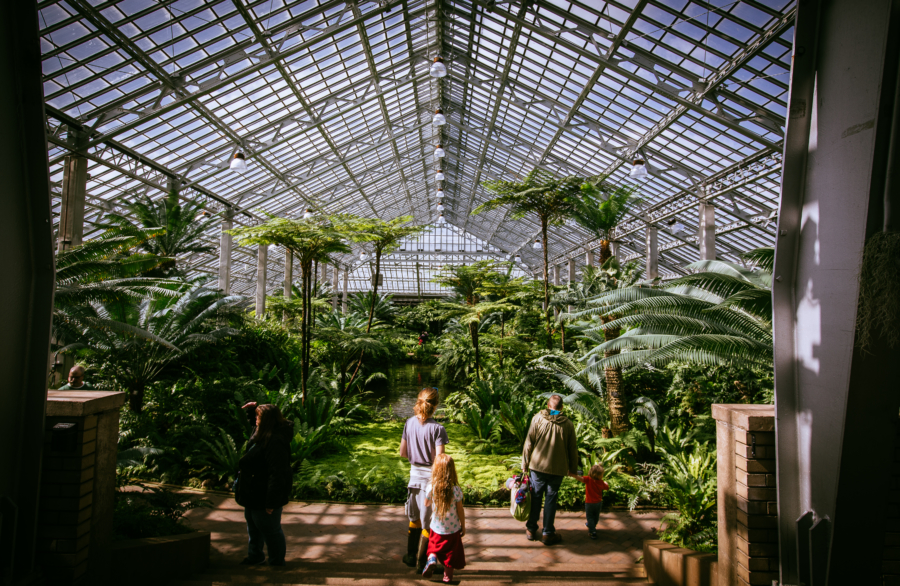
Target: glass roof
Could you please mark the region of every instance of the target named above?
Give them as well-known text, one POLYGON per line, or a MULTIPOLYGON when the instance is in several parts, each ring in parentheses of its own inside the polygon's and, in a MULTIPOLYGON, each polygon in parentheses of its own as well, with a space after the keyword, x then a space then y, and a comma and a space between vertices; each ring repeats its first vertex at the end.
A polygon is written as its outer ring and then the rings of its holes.
MULTIPOLYGON (((420 224, 436 222, 437 189, 442 188, 446 222, 431 234, 449 247, 419 260, 400 254, 385 276, 387 290, 407 293, 428 282, 435 263, 471 262, 483 255, 505 260, 519 253, 524 273, 541 276, 541 251, 531 248, 540 226, 529 218, 514 220, 502 210, 471 216, 471 211, 491 197, 480 184, 489 179, 515 179, 537 166, 562 174, 609 174, 612 182, 628 183, 633 158, 646 159, 650 177, 635 184, 645 203, 617 229, 620 259, 643 259, 647 222, 659 225, 660 275, 668 279, 684 273, 683 265, 698 259, 699 197, 716 202, 717 256, 737 262, 739 253, 774 242, 795 3, 777 0, 703 1, 423 0, 334 1, 236 0, 47 0, 39 2, 51 177, 57 214, 65 157, 76 150, 89 158, 85 236, 89 238, 101 216, 144 192, 155 198, 176 185, 184 198, 203 200, 214 213, 234 206, 237 223, 254 223, 266 214, 299 215, 307 208, 385 218, 410 215, 420 224), (428 67, 439 54, 447 65, 447 77, 431 78, 428 67), (246 154, 248 171, 236 174, 228 165, 237 150, 246 154), (459 239, 473 244, 466 257, 449 245, 459 239), (434 109, 442 108, 447 124, 432 124, 434 109), (437 143, 447 152, 442 161, 433 156, 437 143)), ((570 257, 580 267, 587 251, 600 245, 575 224, 551 228, 548 254, 566 281, 570 257)), ((257 259, 254 250, 237 248, 233 266, 236 293, 253 293, 257 259)), ((341 258, 342 268, 352 268, 351 290, 368 288, 369 270, 356 253, 341 258)), ((214 253, 188 259, 196 273, 215 272, 219 258, 214 253)), ((272 251, 268 276, 274 290, 284 262, 272 251)), ((218 242, 218 227, 207 234, 210 242, 218 242)))

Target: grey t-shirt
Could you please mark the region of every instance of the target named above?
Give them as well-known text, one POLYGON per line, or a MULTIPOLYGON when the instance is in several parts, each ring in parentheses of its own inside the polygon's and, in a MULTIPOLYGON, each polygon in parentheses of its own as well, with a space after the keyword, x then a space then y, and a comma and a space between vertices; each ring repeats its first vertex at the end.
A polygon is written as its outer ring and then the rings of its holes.
POLYGON ((426 466, 430 467, 433 463, 438 445, 445 445, 449 443, 448 436, 445 428, 433 419, 428 419, 425 423, 421 423, 417 417, 413 416, 407 420, 403 430, 402 439, 406 441, 408 458, 411 464, 426 466))

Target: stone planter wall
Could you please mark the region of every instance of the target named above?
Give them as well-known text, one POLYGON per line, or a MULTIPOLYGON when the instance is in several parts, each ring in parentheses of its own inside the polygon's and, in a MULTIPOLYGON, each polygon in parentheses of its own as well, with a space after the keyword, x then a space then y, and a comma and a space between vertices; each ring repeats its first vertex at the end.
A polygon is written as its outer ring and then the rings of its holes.
POLYGON ((719 586, 718 577, 718 558, 717 554, 702 553, 687 549, 681 548, 663 541, 653 540, 648 540, 643 542, 644 564, 648 582, 662 586, 719 586))
POLYGON ((170 580, 187 578, 208 568, 211 540, 211 534, 207 532, 195 532, 175 536, 126 540, 112 542, 112 561, 110 571, 113 583, 135 586, 158 585, 170 580))

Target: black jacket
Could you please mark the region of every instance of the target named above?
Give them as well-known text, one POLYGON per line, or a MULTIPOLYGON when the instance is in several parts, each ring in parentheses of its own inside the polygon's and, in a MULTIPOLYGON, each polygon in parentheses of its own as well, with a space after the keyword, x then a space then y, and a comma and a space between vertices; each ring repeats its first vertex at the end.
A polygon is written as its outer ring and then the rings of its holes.
POLYGON ((239 463, 240 478, 236 488, 236 499, 239 505, 252 509, 276 509, 288 503, 291 494, 293 473, 290 461, 290 443, 293 436, 293 423, 287 422, 273 432, 266 446, 252 441, 239 463))

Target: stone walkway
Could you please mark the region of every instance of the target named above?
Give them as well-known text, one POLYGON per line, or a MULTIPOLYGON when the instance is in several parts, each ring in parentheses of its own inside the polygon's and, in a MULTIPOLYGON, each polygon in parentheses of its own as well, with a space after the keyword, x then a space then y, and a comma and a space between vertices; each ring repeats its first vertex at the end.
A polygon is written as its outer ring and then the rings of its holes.
MULTIPOLYGON (((466 508, 468 534, 464 539, 467 562, 515 562, 533 564, 633 564, 641 557, 643 539, 655 539, 653 529, 659 526, 662 511, 638 512, 619 511, 602 513, 598 528, 599 540, 590 540, 584 522, 584 512, 562 511, 557 514, 556 527, 564 541, 558 545, 550 547, 525 540, 523 524, 514 520, 507 509, 466 508)), ((399 561, 405 552, 407 522, 402 505, 365 505, 291 502, 283 511, 282 522, 288 543, 288 561, 323 562, 399 561)), ((230 497, 206 494, 215 508, 191 510, 186 516, 194 528, 212 532, 212 565, 234 564, 246 555, 246 530, 242 509, 230 497)))

